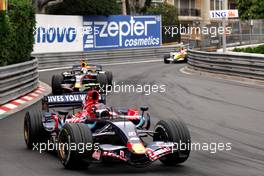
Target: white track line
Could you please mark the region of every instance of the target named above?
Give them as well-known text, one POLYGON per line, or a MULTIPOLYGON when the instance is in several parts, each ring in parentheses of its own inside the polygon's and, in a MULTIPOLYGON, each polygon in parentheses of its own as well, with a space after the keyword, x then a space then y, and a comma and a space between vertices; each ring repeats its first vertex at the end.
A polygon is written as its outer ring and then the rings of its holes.
POLYGON ((184 67, 180 69, 180 73, 181 72, 188 75, 192 75, 192 74, 186 71, 185 72, 185 67, 184 67))
POLYGON ((36 93, 30 93, 29 95, 34 97, 38 97, 40 95, 36 93))
POLYGON ((23 104, 27 102, 20 99, 18 99, 13 101, 20 104, 23 104))
POLYGON ((37 71, 39 72, 44 72, 57 70, 61 70, 73 68, 71 67, 61 67, 59 68, 55 68, 45 69, 41 69, 37 71))
MULTIPOLYGON (((138 61, 126 62, 112 63, 106 64, 108 63, 104 64, 99 64, 103 66, 108 66, 121 65, 132 64, 147 63, 161 62, 163 60, 149 60, 145 61, 138 61)), ((58 70, 69 69, 72 67, 62 67, 58 68, 44 69, 39 70, 39 72, 44 72, 58 70)))
POLYGON ((6 113, 6 111, 0 109, 0 115, 6 113))
POLYGON ((39 94, 40 94, 44 91, 39 90, 34 91, 39 94))
POLYGON ((10 103, 9 104, 5 104, 4 106, 10 109, 18 108, 17 107, 17 106, 10 103))
POLYGON ((29 101, 33 100, 33 98, 28 96, 24 96, 23 98, 29 101))

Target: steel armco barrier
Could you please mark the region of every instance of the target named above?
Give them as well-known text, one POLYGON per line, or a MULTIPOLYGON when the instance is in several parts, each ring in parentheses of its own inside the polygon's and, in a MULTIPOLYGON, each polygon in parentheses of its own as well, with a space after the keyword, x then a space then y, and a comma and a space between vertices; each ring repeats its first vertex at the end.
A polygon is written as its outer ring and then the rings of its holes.
POLYGON ((80 52, 63 53, 37 54, 33 54, 34 57, 38 58, 39 66, 40 69, 51 68, 64 67, 71 66, 74 64, 79 64, 80 60, 83 59, 87 59, 88 61, 95 62, 107 62, 118 61, 116 62, 128 61, 145 60, 160 59, 162 60, 164 54, 168 54, 169 52, 174 50, 178 46, 176 45, 170 45, 168 46, 157 47, 143 48, 119 49, 107 50, 100 51, 80 52))
POLYGON ((0 105, 1 105, 19 97, 28 93, 37 88, 39 79, 38 69, 51 68, 66 67, 71 66, 74 64, 79 64, 81 59, 87 59, 93 62, 104 62, 108 63, 114 61, 124 61, 161 59, 163 55, 171 51, 175 50, 176 45, 167 46, 146 48, 120 49, 100 51, 82 52, 76 52, 54 53, 32 54, 36 59, 26 62, 3 67, 0 67, 0 105))
POLYGON ((188 67, 189 67, 196 70, 229 75, 240 76, 248 78, 258 79, 260 80, 264 80, 264 55, 258 54, 240 53, 232 52, 224 53, 208 52, 192 50, 188 50, 188 67))
POLYGON ((28 93, 32 91, 37 88, 38 84, 39 75, 38 74, 38 64, 37 59, 33 59, 33 60, 22 63, 10 65, 8 66, 0 67, 0 105, 1 105, 19 97, 28 93))

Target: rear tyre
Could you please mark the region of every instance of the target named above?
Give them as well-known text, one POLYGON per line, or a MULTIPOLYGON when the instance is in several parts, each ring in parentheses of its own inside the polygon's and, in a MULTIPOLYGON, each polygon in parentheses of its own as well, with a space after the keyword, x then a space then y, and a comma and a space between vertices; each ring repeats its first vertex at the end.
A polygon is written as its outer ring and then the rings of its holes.
POLYGON ((170 58, 170 56, 171 55, 167 54, 165 55, 164 56, 164 62, 165 64, 169 64, 171 62, 166 59, 170 58))
POLYGON ((62 94, 62 89, 61 85, 63 82, 63 76, 61 75, 53 75, 52 78, 52 92, 54 95, 58 95, 62 94))
POLYGON ((102 73, 99 73, 97 76, 97 82, 99 83, 101 90, 102 88, 105 92, 107 86, 107 82, 108 83, 106 74, 102 73))
POLYGON ((187 63, 188 61, 188 57, 187 55, 184 59, 184 63, 187 63))
POLYGON ((113 85, 113 76, 112 72, 108 71, 106 71, 105 74, 107 78, 107 84, 108 88, 107 86, 108 90, 111 90, 111 86, 113 85))
POLYGON ((105 74, 107 78, 107 81, 108 85, 112 85, 113 77, 113 76, 112 72, 108 71, 106 71, 105 74))
POLYGON ((32 149, 34 145, 38 145, 36 144, 41 143, 47 142, 50 136, 48 132, 44 129, 42 122, 42 115, 41 111, 35 110, 26 112, 24 120, 24 139, 28 149, 32 149))
POLYGON ((98 71, 102 71, 102 66, 100 65, 98 65, 98 70, 97 68, 98 71))
POLYGON ((66 169, 80 169, 85 168, 89 166, 89 161, 92 159, 93 145, 92 133, 89 127, 84 124, 80 123, 68 123, 63 126, 63 127, 59 134, 58 141, 59 144, 58 155, 62 163, 66 169), (69 147, 73 145, 77 147, 76 148, 69 147), (78 147, 79 146, 85 146, 82 148, 78 147))
POLYGON ((178 144, 178 150, 174 150, 173 153, 164 156, 164 157, 160 158, 160 161, 164 164, 169 166, 174 165, 185 162, 188 158, 190 153, 190 147, 191 140, 189 131, 187 127, 182 120, 178 119, 171 119, 167 120, 162 120, 157 123, 155 127, 155 132, 156 132, 153 137, 153 141, 157 141, 172 142, 178 144), (179 151, 180 147, 181 144, 186 146, 180 150, 179 151))

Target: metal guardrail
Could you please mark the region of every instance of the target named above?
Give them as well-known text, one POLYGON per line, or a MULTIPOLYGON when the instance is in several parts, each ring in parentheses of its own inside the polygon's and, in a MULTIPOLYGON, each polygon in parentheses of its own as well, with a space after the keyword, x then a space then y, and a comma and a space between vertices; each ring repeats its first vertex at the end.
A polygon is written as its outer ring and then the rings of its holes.
POLYGON ((241 53, 230 52, 226 53, 208 52, 192 50, 188 50, 188 67, 189 67, 196 70, 229 75, 240 76, 248 78, 252 78, 255 79, 264 80, 264 55, 257 54, 241 53))
POLYGON ((23 63, 15 64, 3 67, 0 67, 0 105, 1 105, 19 97, 28 93, 37 88, 38 84, 39 77, 38 72, 38 64, 37 59, 33 59, 35 60, 28 61, 23 63))
POLYGON ((169 46, 158 47, 144 48, 121 49, 101 51, 83 52, 59 53, 54 53, 32 54, 36 59, 26 62, 7 66, 3 67, 0 67, 0 105, 4 104, 10 101, 28 93, 37 88, 39 79, 38 69, 49 68, 55 68, 60 67, 71 66, 74 64, 79 64, 81 59, 87 59, 91 61, 100 62, 104 61, 106 62, 117 61, 140 60, 138 59, 146 60, 146 57, 151 60, 157 58, 155 59, 160 59, 164 54, 169 52, 175 50, 176 45, 169 46))
POLYGON ((148 59, 150 60, 155 59, 159 59, 163 58, 163 55, 175 50, 175 49, 177 45, 170 45, 168 46, 157 47, 143 48, 119 49, 107 50, 100 51, 80 52, 63 53, 35 54, 31 55, 38 59, 39 67, 41 69, 71 66, 74 64, 79 64, 80 60, 83 59, 88 59, 88 61, 95 62, 102 62, 123 61, 144 60, 148 59))

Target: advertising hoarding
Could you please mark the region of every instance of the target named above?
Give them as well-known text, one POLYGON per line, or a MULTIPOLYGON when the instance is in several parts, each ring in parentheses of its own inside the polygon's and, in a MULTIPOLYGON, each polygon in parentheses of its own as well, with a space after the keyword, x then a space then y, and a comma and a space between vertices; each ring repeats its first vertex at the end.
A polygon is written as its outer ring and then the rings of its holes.
POLYGON ((238 12, 238 10, 212 10, 214 11, 210 11, 210 18, 212 18, 217 19, 217 18, 221 19, 226 17, 227 18, 237 18, 239 17, 238 12))
POLYGON ((36 14, 36 20, 37 22, 35 32, 34 31, 35 36, 34 53, 43 53, 66 52, 77 52, 103 49, 104 50, 119 48, 130 48, 160 46, 162 41, 161 36, 161 20, 160 16, 124 16, 120 15, 112 16, 84 16, 86 17, 78 16, 52 15, 46 15, 36 14))
POLYGON ((118 48, 148 47, 151 46, 160 46, 161 42, 161 20, 160 16, 107 16, 85 16, 83 22, 84 28, 87 29, 84 35, 84 43, 83 47, 84 51, 103 49, 118 48))
POLYGON ((67 52, 82 51, 82 41, 83 36, 79 30, 82 25, 82 16, 74 16, 52 15, 46 15, 36 14, 36 19, 35 40, 34 49, 34 53, 46 53, 63 52, 67 52))

